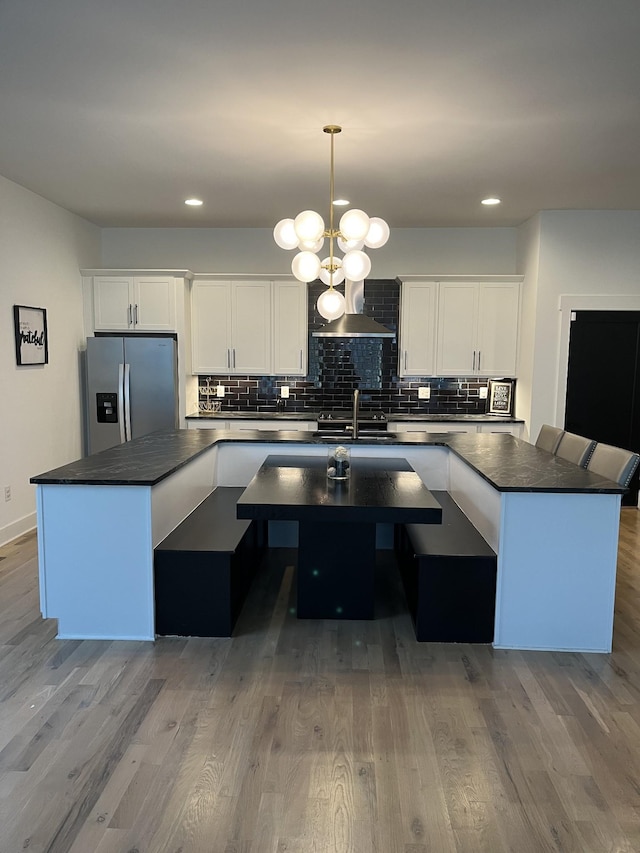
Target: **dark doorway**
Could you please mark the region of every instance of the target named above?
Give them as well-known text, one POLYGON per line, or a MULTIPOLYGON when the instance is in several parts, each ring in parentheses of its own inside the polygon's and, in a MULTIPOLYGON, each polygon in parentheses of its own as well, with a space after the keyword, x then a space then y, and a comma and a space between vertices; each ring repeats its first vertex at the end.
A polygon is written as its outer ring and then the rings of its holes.
MULTIPOLYGON (((596 311, 578 311, 571 323, 565 418, 565 429, 598 441, 638 452, 640 448, 640 312, 596 311)), ((638 502, 639 472, 635 473, 627 494, 623 498, 623 505, 636 506, 638 502)))

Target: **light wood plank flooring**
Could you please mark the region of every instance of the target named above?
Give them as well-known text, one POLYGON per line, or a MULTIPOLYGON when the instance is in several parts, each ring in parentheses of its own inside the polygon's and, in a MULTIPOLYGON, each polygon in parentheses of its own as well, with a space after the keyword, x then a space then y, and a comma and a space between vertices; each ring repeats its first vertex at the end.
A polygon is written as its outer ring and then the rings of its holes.
POLYGON ((463 853, 542 853, 629 853, 640 850, 640 518, 637 509, 623 509, 614 645, 612 655, 504 652, 485 646, 416 644, 392 564, 379 618, 372 622, 297 621, 292 611, 293 552, 276 552, 262 569, 232 640, 164 639, 151 643, 55 640, 55 623, 39 618, 35 535, 27 535, 0 549, 0 853, 463 853))

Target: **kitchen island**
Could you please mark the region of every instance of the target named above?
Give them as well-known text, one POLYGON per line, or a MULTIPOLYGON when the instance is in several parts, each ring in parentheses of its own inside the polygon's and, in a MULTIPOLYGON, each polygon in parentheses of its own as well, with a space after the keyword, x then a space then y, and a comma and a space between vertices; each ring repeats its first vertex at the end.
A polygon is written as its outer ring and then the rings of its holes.
MULTIPOLYGON (((612 638, 619 517, 622 489, 614 483, 506 434, 439 434, 418 432, 351 442, 352 457, 405 458, 429 489, 447 490, 499 556, 494 646, 501 648, 610 652, 612 638)), ((331 440, 295 430, 274 432, 178 430, 152 434, 32 478, 37 487, 41 610, 44 618, 57 618, 60 638, 155 639, 153 599, 153 549, 217 486, 246 486, 269 454, 325 456, 331 440)))

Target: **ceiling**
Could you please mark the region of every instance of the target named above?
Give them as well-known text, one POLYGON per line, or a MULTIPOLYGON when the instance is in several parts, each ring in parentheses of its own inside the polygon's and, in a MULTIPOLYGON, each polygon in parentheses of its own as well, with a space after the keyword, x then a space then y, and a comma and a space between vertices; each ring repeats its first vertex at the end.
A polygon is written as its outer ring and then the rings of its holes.
POLYGON ((543 209, 640 209, 640 3, 636 0, 330 0, 319 3, 283 0, 0 0, 0 174, 103 227, 267 227, 308 207, 328 215, 330 137, 321 131, 326 123, 342 124, 343 132, 335 138, 336 193, 395 227, 514 226, 543 209), (488 195, 498 195, 504 203, 490 209, 479 204, 488 195), (187 208, 183 201, 193 195, 205 200, 202 208, 187 208))

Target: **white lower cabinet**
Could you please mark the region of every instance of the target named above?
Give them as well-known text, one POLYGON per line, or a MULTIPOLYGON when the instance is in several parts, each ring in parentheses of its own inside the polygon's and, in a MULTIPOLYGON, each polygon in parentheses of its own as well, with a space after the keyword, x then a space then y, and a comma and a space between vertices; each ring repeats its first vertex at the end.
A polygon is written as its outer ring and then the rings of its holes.
POLYGON ((493 424, 489 423, 478 424, 478 433, 507 433, 519 438, 522 436, 523 424, 517 423, 493 424))
POLYGON ((187 429, 209 429, 224 430, 229 429, 228 421, 218 420, 206 420, 187 420, 187 429))
POLYGON ((426 422, 422 421, 408 422, 395 422, 392 421, 388 422, 388 431, 409 433, 414 432, 441 433, 449 432, 464 433, 477 433, 477 428, 476 424, 467 424, 459 422, 426 422))
POLYGON ((189 429, 217 429, 237 431, 251 430, 276 431, 313 431, 317 429, 316 421, 276 420, 233 418, 229 420, 214 420, 200 419, 187 421, 189 429))
POLYGON ((465 422, 439 422, 410 421, 400 422, 388 421, 388 431, 402 433, 420 432, 435 433, 507 433, 519 438, 522 433, 523 424, 519 423, 499 423, 475 422, 471 423, 465 422))
POLYGON ((316 423, 312 422, 283 420, 252 420, 236 419, 229 422, 229 429, 240 431, 245 430, 294 431, 312 431, 316 429, 316 423))

